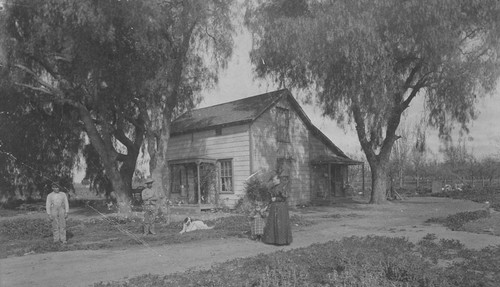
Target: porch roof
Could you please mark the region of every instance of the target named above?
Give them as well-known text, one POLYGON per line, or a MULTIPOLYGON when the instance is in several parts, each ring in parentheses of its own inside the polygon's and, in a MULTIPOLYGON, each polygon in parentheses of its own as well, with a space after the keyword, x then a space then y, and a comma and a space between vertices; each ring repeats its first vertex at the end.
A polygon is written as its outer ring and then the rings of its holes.
POLYGON ((359 165, 363 164, 363 162, 350 159, 351 158, 337 156, 329 155, 323 155, 311 160, 311 164, 315 165, 324 164, 329 164, 350 165, 359 165))
POLYGON ((168 160, 169 165, 170 164, 176 164, 199 163, 216 163, 217 159, 209 157, 200 156, 198 157, 189 157, 177 159, 174 159, 168 160))

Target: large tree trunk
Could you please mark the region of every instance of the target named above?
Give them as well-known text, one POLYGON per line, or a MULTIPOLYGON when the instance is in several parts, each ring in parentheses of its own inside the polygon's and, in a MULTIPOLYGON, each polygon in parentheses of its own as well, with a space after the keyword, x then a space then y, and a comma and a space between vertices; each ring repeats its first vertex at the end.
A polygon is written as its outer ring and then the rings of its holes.
POLYGON ((375 204, 381 204, 386 202, 387 200, 386 194, 387 190, 387 169, 385 164, 370 163, 372 179, 372 187, 370 203, 375 204))
MULTIPOLYGON (((126 185, 119 171, 115 167, 107 168, 106 169, 107 174, 111 182, 114 193, 115 191, 118 207, 118 211, 123 214, 127 214, 131 213, 131 202, 129 194, 130 194, 130 187, 126 186, 126 185)), ((103 165, 106 166, 106 164, 103 165)))
POLYGON ((370 203, 375 204, 379 204, 387 202, 387 198, 386 194, 387 188, 387 178, 389 163, 391 152, 395 142, 400 137, 395 134, 400 122, 402 113, 407 106, 406 102, 402 107, 399 103, 400 99, 396 94, 395 98, 396 102, 394 107, 388 120, 384 139, 383 140, 381 145, 377 139, 377 134, 372 130, 368 129, 370 136, 370 140, 368 138, 364 115, 361 111, 359 103, 354 98, 352 109, 353 115, 356 125, 356 130, 362 149, 366 156, 367 160, 370 165, 372 176, 372 187, 370 203), (374 151, 379 150, 378 154, 374 151))
POLYGON ((132 183, 132 179, 135 171, 138 154, 138 152, 134 151, 130 151, 130 149, 128 150, 129 154, 128 155, 124 157, 124 159, 120 168, 120 175, 123 181, 123 183, 127 188, 127 195, 131 198, 132 183))
POLYGON ((117 154, 110 139, 111 137, 106 131, 102 131, 105 135, 101 136, 96 127, 90 114, 86 108, 80 105, 79 110, 80 116, 83 122, 89 138, 90 142, 97 152, 98 153, 104 167, 106 175, 110 180, 115 193, 120 213, 123 213, 127 214, 131 212, 131 202, 129 194, 129 189, 124 182, 117 165, 117 154), (104 141, 103 137, 108 138, 104 141))
POLYGON ((368 141, 365 126, 364 118, 362 115, 358 106, 354 106, 353 113, 356 124, 356 129, 361 146, 364 153, 370 166, 372 178, 372 185, 370 203, 375 204, 379 204, 387 202, 386 194, 387 184, 387 178, 388 166, 391 150, 396 139, 394 135, 397 125, 392 125, 391 128, 387 133, 389 138, 385 139, 378 155, 374 152, 374 144, 370 141, 368 141))
POLYGON ((169 197, 170 190, 169 177, 170 172, 167 160, 167 150, 170 137, 170 116, 167 111, 162 111, 163 120, 160 127, 156 127, 157 129, 158 138, 153 136, 148 137, 148 151, 150 155, 150 168, 151 176, 158 185, 158 190, 161 194, 159 205, 159 208, 162 212, 167 213, 167 201, 169 197))

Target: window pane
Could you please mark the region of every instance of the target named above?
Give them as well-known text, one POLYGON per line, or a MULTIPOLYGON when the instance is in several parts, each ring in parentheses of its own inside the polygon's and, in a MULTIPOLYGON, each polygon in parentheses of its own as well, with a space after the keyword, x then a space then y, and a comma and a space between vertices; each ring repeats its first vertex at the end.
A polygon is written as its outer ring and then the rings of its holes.
POLYGON ((232 160, 222 160, 220 161, 221 171, 221 191, 224 192, 231 192, 233 191, 232 182, 232 160))
POLYGON ((287 109, 277 107, 276 111, 277 133, 277 140, 283 142, 289 142, 290 138, 289 137, 289 110, 287 109))

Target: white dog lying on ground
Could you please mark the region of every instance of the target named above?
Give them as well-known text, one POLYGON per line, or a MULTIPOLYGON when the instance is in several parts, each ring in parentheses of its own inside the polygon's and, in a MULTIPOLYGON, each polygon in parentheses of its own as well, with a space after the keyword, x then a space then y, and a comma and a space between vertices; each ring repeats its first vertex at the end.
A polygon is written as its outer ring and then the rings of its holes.
POLYGON ((189 217, 188 217, 184 219, 183 228, 180 232, 180 234, 187 232, 195 231, 196 230, 201 230, 212 229, 216 226, 208 226, 202 221, 198 220, 192 221, 193 220, 189 217))

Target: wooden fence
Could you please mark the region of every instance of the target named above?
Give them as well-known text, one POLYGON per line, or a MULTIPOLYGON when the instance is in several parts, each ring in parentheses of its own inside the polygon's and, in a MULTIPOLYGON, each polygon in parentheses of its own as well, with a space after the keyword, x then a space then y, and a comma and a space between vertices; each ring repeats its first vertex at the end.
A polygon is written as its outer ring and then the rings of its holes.
MULTIPOLYGON (((411 191, 422 190, 426 190, 431 191, 432 189, 433 182, 439 182, 442 189, 451 188, 451 189, 458 188, 470 188, 474 189, 490 187, 500 188, 500 178, 488 179, 462 179, 424 178, 417 181, 416 179, 407 178, 402 181, 394 180, 392 183, 393 188, 397 190, 407 190, 411 191)), ((365 174, 364 183, 363 182, 363 178, 359 177, 349 179, 349 183, 356 192, 362 192, 364 187, 364 191, 368 191, 371 190, 371 176, 365 174)), ((389 179, 387 186, 388 190, 391 186, 391 183, 389 179)))

